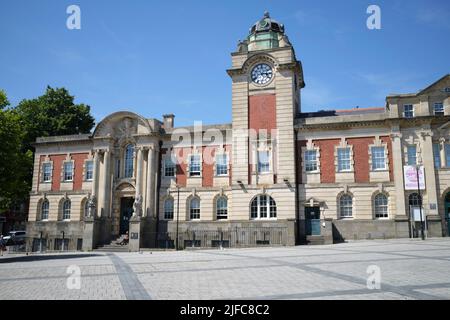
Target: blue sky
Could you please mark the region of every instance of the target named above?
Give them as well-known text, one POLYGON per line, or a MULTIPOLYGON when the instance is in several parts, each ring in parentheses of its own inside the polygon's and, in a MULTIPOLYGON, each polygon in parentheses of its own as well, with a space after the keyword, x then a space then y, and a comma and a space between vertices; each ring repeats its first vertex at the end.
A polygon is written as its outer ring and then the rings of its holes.
POLYGON ((249 27, 268 10, 273 18, 285 24, 286 32, 294 46, 297 57, 303 64, 306 86, 302 94, 302 110, 307 111, 361 107, 384 106, 385 96, 390 93, 404 93, 418 91, 450 72, 450 1, 400 0, 292 1, 231 0, 223 1, 158 1, 138 0, 122 1, 88 0, 78 1, 50 0, 30 1, 16 0, 12 1, 0 0, 0 87, 6 91, 12 104, 17 104, 22 98, 32 98, 42 94, 47 86, 66 87, 76 98, 76 102, 89 104, 97 121, 113 111, 130 110, 148 117, 160 118, 165 113, 176 113, 175 125, 189 125, 195 120, 203 120, 206 124, 231 122, 231 82, 225 70, 230 67, 230 53, 234 51, 238 40, 247 37, 249 27), (381 6, 382 30, 368 30, 366 26, 366 9, 371 3, 381 6), (67 30, 66 25, 66 9, 71 3, 81 7, 81 30, 67 30))

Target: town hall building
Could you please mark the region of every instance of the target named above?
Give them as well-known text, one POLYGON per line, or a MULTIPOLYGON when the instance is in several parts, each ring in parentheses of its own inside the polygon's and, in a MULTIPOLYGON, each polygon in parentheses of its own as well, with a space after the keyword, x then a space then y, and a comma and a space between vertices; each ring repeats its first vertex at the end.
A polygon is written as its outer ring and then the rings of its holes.
POLYGON ((91 250, 113 243, 127 233, 129 238, 128 250, 137 251, 144 248, 203 247, 231 247, 269 245, 326 244, 347 240, 420 237, 423 228, 426 237, 441 237, 450 235, 450 78, 448 74, 417 93, 388 95, 385 106, 378 108, 362 108, 303 113, 301 109, 301 92, 305 85, 302 66, 285 32, 284 26, 266 14, 252 26, 248 35, 231 55, 231 67, 227 70, 232 86, 232 123, 204 126, 195 123, 190 127, 176 127, 174 115, 168 114, 159 119, 152 119, 127 111, 113 113, 102 120, 91 134, 37 138, 27 229, 29 250, 91 250))

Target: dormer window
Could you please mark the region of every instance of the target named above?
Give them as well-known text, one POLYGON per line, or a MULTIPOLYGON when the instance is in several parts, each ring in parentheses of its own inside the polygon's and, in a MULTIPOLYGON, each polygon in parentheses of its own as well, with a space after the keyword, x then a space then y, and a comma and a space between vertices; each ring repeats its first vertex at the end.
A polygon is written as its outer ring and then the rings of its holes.
POLYGON ((450 93, 450 87, 447 87, 443 90, 447 93, 450 93))
POLYGON ((413 118, 414 116, 414 106, 411 104, 406 104, 408 105, 404 105, 404 117, 407 118, 413 118))

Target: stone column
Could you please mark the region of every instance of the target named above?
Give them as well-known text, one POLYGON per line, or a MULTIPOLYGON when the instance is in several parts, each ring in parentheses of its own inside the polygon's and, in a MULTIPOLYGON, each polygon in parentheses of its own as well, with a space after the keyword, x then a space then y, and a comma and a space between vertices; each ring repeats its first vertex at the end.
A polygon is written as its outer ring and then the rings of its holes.
POLYGON ((421 131, 422 141, 422 150, 423 164, 425 173, 426 193, 428 197, 428 207, 424 208, 425 216, 428 211, 428 215, 436 216, 438 213, 437 206, 438 208, 438 200, 436 186, 436 182, 434 162, 433 152, 432 137, 433 133, 430 131, 421 131), (434 209, 431 208, 433 204, 434 209))
POLYGON ((393 163, 389 164, 394 166, 393 170, 394 174, 394 180, 396 192, 396 209, 397 207, 396 216, 403 217, 407 215, 406 208, 405 200, 404 183, 402 147, 401 137, 402 138, 401 133, 392 133, 391 137, 393 141, 392 147, 393 151, 393 163))
POLYGON ((143 156, 143 152, 142 147, 138 147, 137 149, 136 147, 137 153, 137 157, 136 178, 136 184, 135 203, 135 210, 132 215, 136 215, 140 216, 142 213, 141 207, 137 206, 136 205, 141 205, 142 207, 142 178, 143 156))
POLYGON ((154 194, 155 180, 154 178, 156 173, 154 172, 155 168, 154 164, 155 158, 155 151, 153 147, 148 148, 147 170, 147 179, 146 202, 145 215, 149 217, 153 214, 154 202, 154 194))
POLYGON ((442 137, 442 138, 439 139, 440 145, 440 154, 441 164, 441 168, 445 168, 447 164, 446 165, 446 160, 445 145, 446 139, 442 137))
POLYGON ((97 201, 98 195, 98 190, 99 170, 99 154, 98 150, 94 150, 93 153, 93 173, 92 190, 91 192, 94 203, 96 207, 95 208, 93 217, 97 217, 98 215, 98 211, 97 209, 98 205, 96 201, 97 201))
POLYGON ((100 186, 100 190, 98 191, 102 193, 102 216, 104 217, 108 216, 107 211, 109 210, 109 206, 110 186, 110 153, 109 149, 104 151, 103 172, 103 180, 100 186))

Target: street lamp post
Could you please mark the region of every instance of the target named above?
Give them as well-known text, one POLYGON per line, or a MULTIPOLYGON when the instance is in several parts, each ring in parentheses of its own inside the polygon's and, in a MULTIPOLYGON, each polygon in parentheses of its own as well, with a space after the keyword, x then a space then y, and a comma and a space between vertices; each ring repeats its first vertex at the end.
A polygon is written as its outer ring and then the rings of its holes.
POLYGON ((179 250, 179 209, 180 191, 180 187, 177 183, 177 213, 176 230, 176 250, 179 250))
POLYGON ((424 221, 422 213, 422 206, 423 204, 422 197, 420 189, 420 182, 419 171, 421 166, 419 162, 416 165, 417 184, 418 190, 418 198, 420 214, 421 230, 421 236, 422 240, 425 240, 424 227, 424 221))

